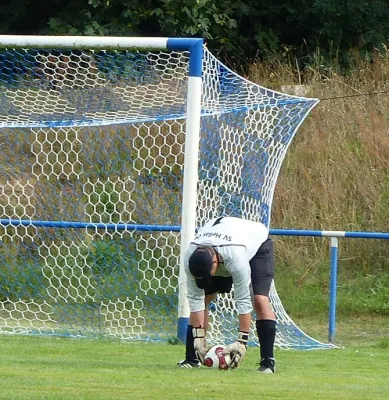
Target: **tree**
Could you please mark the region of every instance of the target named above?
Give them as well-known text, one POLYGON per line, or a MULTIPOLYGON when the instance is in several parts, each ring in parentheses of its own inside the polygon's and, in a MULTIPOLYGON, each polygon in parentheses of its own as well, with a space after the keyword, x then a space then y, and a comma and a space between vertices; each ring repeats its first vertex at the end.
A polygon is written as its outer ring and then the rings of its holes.
POLYGON ((349 48, 361 49, 368 52, 385 44, 389 35, 389 3, 385 0, 316 0, 312 1, 304 0, 261 0, 175 0, 42 0, 38 2, 31 0, 18 0, 0 8, 0 15, 3 33, 18 34, 89 35, 136 36, 178 36, 201 37, 206 39, 208 47, 222 55, 244 59, 278 53, 284 47, 292 48, 300 55, 306 55, 320 47, 323 53, 333 48, 342 52, 347 52, 349 48))

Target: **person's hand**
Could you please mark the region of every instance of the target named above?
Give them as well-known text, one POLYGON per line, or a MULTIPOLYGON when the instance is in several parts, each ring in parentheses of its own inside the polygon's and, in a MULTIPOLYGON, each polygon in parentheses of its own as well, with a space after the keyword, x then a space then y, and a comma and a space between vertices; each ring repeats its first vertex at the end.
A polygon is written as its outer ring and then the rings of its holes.
POLYGON ((229 368, 233 369, 238 367, 245 357, 248 339, 248 333, 246 332, 239 331, 238 340, 235 342, 227 346, 223 352, 223 355, 229 355, 231 360, 229 366, 229 368))
POLYGON ((204 364, 204 360, 206 353, 206 344, 205 333, 205 329, 200 326, 201 327, 193 327, 192 332, 194 340, 194 348, 196 356, 196 358, 202 363, 200 364, 204 364))

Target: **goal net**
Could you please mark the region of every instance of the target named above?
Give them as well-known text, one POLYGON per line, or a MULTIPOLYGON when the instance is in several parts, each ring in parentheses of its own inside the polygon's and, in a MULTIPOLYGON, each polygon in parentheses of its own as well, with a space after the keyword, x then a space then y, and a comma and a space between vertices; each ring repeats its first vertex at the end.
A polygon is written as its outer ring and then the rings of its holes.
MULTIPOLYGON (((183 209, 184 161, 196 148, 185 142, 188 136, 187 115, 196 105, 188 100, 188 74, 191 68, 190 50, 169 49, 115 48, 115 44, 87 49, 56 45, 54 37, 52 46, 24 45, 17 46, 1 45, 0 58, 0 333, 104 337, 114 337, 131 340, 173 340, 177 335, 177 322, 181 316, 178 292, 184 283, 180 277, 181 220, 183 209)), ((232 72, 204 48, 202 62, 199 156, 195 225, 200 226, 208 219, 223 214, 264 222, 269 227, 273 193, 281 164, 293 136, 317 100, 286 95, 254 84, 232 72)), ((278 320, 276 345, 285 348, 319 348, 332 346, 313 339, 300 330, 288 316, 273 285, 270 298, 278 320)), ((210 341, 234 340, 237 325, 234 298, 223 294, 211 307, 210 341)), ((255 332, 250 336, 255 344, 255 332)))

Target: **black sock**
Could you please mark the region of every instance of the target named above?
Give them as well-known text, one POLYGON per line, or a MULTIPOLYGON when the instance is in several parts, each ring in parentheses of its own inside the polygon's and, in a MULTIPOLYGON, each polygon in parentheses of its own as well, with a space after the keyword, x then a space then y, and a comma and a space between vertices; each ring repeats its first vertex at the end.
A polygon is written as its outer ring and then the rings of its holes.
POLYGON ((194 349, 194 340, 192 331, 193 327, 192 325, 188 325, 187 327, 186 344, 186 352, 185 356, 186 360, 191 361, 192 361, 196 360, 196 357, 194 349))
POLYGON ((261 358, 274 358, 274 346, 276 331, 276 321, 272 320, 256 320, 256 326, 260 347, 260 352, 261 358))

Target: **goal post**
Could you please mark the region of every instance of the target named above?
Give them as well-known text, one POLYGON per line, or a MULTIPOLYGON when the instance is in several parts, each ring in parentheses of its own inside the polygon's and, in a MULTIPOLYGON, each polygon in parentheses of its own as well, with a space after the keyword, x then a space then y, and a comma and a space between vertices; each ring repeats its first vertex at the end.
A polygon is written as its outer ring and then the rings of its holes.
MULTIPOLYGON (((166 38, 0 36, 0 170, 4 171, 0 181, 0 333, 84 336, 110 336, 130 340, 168 340, 176 337, 185 342, 189 311, 186 295, 186 278, 183 268, 183 254, 199 225, 218 215, 230 215, 263 222, 269 227, 273 194, 280 167, 293 137, 318 100, 283 94, 257 85, 239 76, 217 60, 203 45, 202 39, 166 38)), ((298 328, 287 314, 273 285, 270 298, 278 320, 276 345, 286 348, 321 348, 331 346, 312 339, 298 328)), ((230 340, 236 327, 236 310, 233 297, 223 294, 211 307, 210 341, 230 340)))

